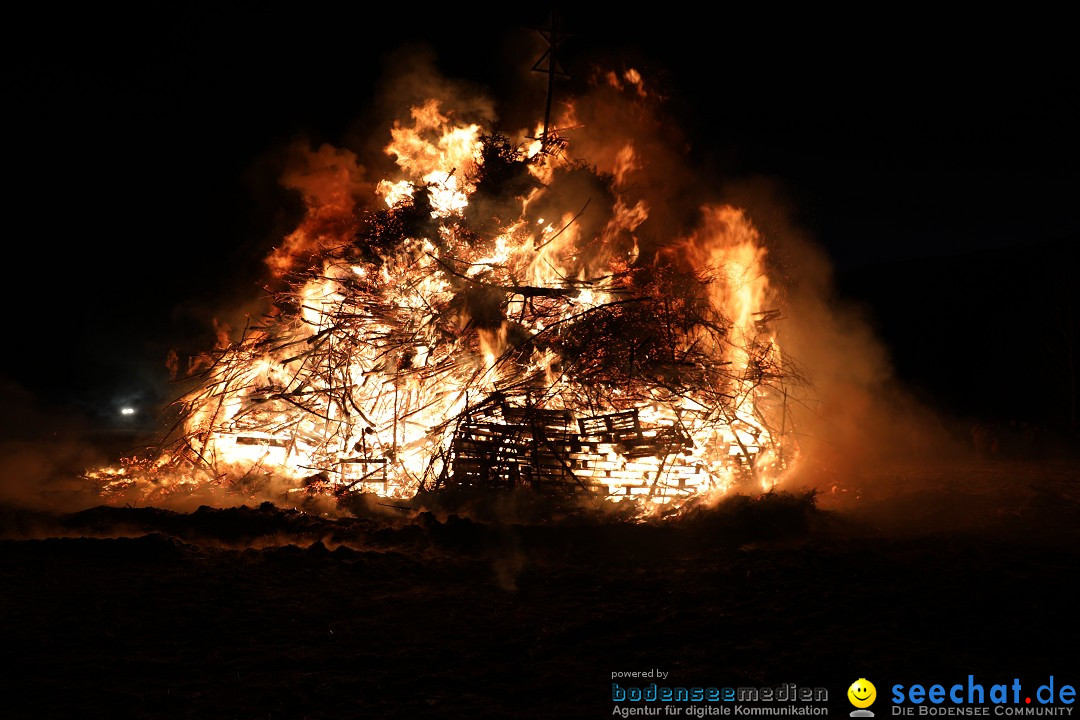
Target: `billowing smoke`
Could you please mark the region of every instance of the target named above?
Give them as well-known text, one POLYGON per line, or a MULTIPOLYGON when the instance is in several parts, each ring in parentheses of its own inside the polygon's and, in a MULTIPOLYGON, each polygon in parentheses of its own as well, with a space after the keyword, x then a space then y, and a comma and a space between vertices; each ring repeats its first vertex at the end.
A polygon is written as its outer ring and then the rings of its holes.
POLYGON ((0 378, 0 401, 5 409, 0 426, 0 504, 39 509, 77 509, 101 502, 99 498, 77 476, 84 468, 101 464, 107 459, 88 436, 90 431, 85 424, 66 417, 23 388, 0 378))
MULTIPOLYGON (((766 184, 715 182, 696 171, 690 148, 647 78, 630 68, 595 73, 588 91, 558 107, 553 123, 567 161, 547 176, 513 175, 513 161, 492 191, 476 176, 475 137, 496 123, 495 105, 469 84, 450 82, 438 75, 429 56, 414 51, 391 58, 386 97, 376 107, 392 116, 390 136, 376 135, 377 152, 363 142, 351 149, 294 144, 281 183, 298 194, 306 210, 300 224, 280 241, 267 260, 273 276, 316 268, 323 256, 353 252, 346 247, 359 231, 375 241, 402 223, 433 242, 431 250, 403 253, 401 263, 432 256, 442 237, 432 223, 433 214, 458 201, 450 181, 477 184, 464 217, 473 228, 504 227, 520 214, 524 228, 545 228, 533 244, 536 276, 519 279, 542 287, 548 269, 572 283, 603 275, 630 275, 654 294, 673 283, 654 279, 673 269, 686 268, 733 324, 727 340, 739 348, 730 362, 741 377, 766 363, 780 365, 791 382, 774 408, 771 428, 754 427, 745 401, 732 402, 728 421, 755 431, 733 430, 725 441, 743 446, 772 434, 788 433, 796 442, 769 457, 770 483, 829 485, 847 470, 897 454, 927 451, 936 437, 933 417, 905 399, 892 382, 887 355, 856 311, 839 306, 832 295, 828 260, 794 228, 766 184), (374 182, 388 166, 428 184, 422 193, 415 182, 374 182), (412 197, 408 210, 381 215, 368 213, 384 201, 412 197), (523 204, 523 197, 540 188, 535 201, 523 204)), ((440 328, 443 335, 475 331, 479 356, 491 363, 517 344, 538 355, 559 349, 529 342, 527 331, 502 316, 506 284, 488 280, 455 291, 443 314, 456 318, 456 328, 440 328)), ((266 472, 258 459, 258 484, 208 471, 176 483, 185 491, 150 499, 153 503, 230 504, 265 499, 280 501, 297 480, 266 472)), ((278 307, 265 336, 282 348, 316 346, 331 334, 289 335, 281 318, 297 318, 321 328, 310 316, 339 301, 337 286, 367 284, 364 254, 384 249, 360 249, 354 274, 310 278, 294 308, 278 307)), ((239 346, 232 358, 249 353, 243 373, 213 382, 259 384, 267 428, 285 416, 272 408, 298 405, 312 389, 290 378, 291 349, 279 357, 239 346)), ((368 418, 358 403, 357 429, 347 436, 349 450, 365 454, 377 447, 388 465, 422 442, 397 426, 398 391, 372 399, 394 408, 393 429, 368 418)), ((215 449, 210 430, 222 405, 250 403, 251 397, 222 395, 192 406, 192 428, 182 451, 201 461, 215 449)), ((537 139, 534 126, 481 145, 487 172, 537 139)), ((267 455, 293 452, 270 430, 247 427, 234 447, 267 455)), ((369 366, 385 376, 420 367, 428 360, 412 352, 375 355, 369 366)), ((410 479, 423 473, 422 464, 402 470, 410 479)), ((566 369, 548 360, 549 377, 566 369)), ((158 466, 145 465, 152 486, 158 466)), ((206 369, 220 360, 221 354, 208 356, 206 369)), ((707 432, 685 447, 700 447, 707 432)), ((431 331, 420 322, 415 333, 431 331)))
POLYGON ((356 218, 358 213, 373 196, 374 186, 365 180, 366 170, 361 166, 355 153, 326 144, 313 148, 305 144, 297 144, 291 148, 289 161, 281 180, 283 186, 300 194, 304 203, 305 213, 300 225, 285 238, 268 256, 267 263, 275 275, 282 275, 298 263, 329 250, 325 243, 331 238, 339 238, 356 232, 356 218))
POLYGON ((725 197, 748 212, 767 239, 772 276, 782 288, 784 317, 780 341, 803 370, 810 384, 793 398, 791 418, 803 457, 788 480, 789 486, 807 485, 827 492, 836 488, 854 488, 864 481, 867 469, 901 461, 922 463, 960 452, 940 416, 908 393, 893 373, 888 350, 874 333, 866 309, 839 297, 833 284, 833 271, 827 255, 791 219, 792 206, 775 180, 758 178, 724 184, 725 197))
MULTIPOLYGON (((780 311, 783 319, 776 323, 777 339, 791 365, 786 369, 805 383, 791 383, 786 422, 798 448, 799 458, 785 477, 782 488, 814 487, 826 492, 859 484, 867 467, 899 461, 921 461, 959 452, 940 417, 905 391, 893 374, 888 350, 875 335, 864 310, 836 295, 830 261, 823 250, 792 219, 792 203, 784 196, 781 179, 759 178, 737 180, 708 178, 694 167, 693 150, 679 131, 677 122, 663 113, 663 99, 636 70, 596 71, 588 95, 572 100, 561 121, 571 139, 571 150, 617 177, 626 197, 648 208, 648 218, 635 229, 643 260, 656 255, 699 255, 730 247, 757 248, 769 276, 761 279, 765 305, 780 311), (747 233, 753 235, 753 243, 739 243, 747 233)), ((717 257, 730 268, 747 267, 732 256, 717 257)))

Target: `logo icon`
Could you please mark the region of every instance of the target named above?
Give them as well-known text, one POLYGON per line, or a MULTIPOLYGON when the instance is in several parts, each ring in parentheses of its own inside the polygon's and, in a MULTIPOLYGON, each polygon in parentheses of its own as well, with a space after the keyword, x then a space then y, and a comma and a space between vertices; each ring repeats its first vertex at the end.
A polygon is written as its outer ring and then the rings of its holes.
POLYGON ((872 683, 864 678, 860 678, 851 685, 848 689, 847 695, 850 702, 856 709, 850 713, 850 717, 864 718, 867 717, 874 717, 874 713, 866 708, 870 707, 876 699, 876 688, 872 683))

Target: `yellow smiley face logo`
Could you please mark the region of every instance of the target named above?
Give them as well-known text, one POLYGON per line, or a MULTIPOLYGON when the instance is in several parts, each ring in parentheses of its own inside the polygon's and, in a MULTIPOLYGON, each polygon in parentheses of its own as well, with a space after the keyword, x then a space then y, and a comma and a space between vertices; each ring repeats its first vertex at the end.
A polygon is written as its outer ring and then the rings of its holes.
POLYGON ((876 689, 874 685, 864 678, 860 678, 849 687, 847 694, 851 704, 857 708, 866 708, 873 704, 876 698, 876 689))

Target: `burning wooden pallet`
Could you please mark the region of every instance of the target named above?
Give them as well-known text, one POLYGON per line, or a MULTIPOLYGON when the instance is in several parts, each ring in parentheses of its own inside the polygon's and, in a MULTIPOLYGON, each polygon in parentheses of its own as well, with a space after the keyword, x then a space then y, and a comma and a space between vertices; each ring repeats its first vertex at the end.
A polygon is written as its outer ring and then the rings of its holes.
POLYGON ((674 427, 644 428, 637 410, 578 418, 573 432, 570 412, 518 408, 506 413, 517 422, 463 424, 455 434, 449 472, 444 482, 449 486, 485 488, 510 488, 522 486, 562 493, 591 492, 611 496, 658 496, 684 495, 699 490, 709 480, 700 464, 686 461, 680 453, 693 443, 674 427))

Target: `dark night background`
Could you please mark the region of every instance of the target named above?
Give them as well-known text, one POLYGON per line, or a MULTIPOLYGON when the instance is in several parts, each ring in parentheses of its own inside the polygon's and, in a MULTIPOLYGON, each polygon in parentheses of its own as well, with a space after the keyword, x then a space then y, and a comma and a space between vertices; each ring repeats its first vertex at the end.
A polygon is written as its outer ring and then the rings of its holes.
MULTIPOLYGON (((1075 461, 966 458, 922 467, 856 468, 863 489, 818 501, 849 502, 850 513, 814 510, 811 496, 739 497, 686 523, 547 525, 436 517, 330 519, 271 506, 178 512, 146 507, 27 510, 0 498, 0 643, 12 668, 0 675, 0 700, 28 717, 610 717, 609 672, 660 666, 684 683, 828 685, 834 717, 850 712, 841 690, 862 674, 886 697, 891 682, 952 683, 972 673, 987 684, 1018 678, 1031 690, 1051 675, 1077 685, 1075 599, 1067 579, 1076 574, 1079 488, 1075 461)), ((212 317, 258 298, 266 253, 297 220, 298 200, 276 187, 283 149, 300 137, 352 146, 387 130, 376 99, 388 64, 402 47, 431 47, 442 72, 489 88, 509 129, 542 113, 542 81, 521 79, 541 49, 532 27, 547 19, 522 3, 435 11, 408 3, 378 9, 307 4, 269 9, 253 5, 7 12, 2 32, 6 339, 0 358, 1 440, 45 457, 62 448, 39 440, 42 433, 149 429, 156 406, 170 397, 164 361, 170 347, 195 352, 212 344, 212 317), (117 415, 124 404, 140 408, 128 426, 117 415)), ((764 178, 834 262, 839 295, 861 307, 889 348, 902 383, 965 434, 973 421, 1043 424, 1071 445, 1075 430, 1079 144, 1074 22, 1024 8, 956 17, 908 5, 850 11, 711 8, 691 10, 670 3, 641 11, 566 9, 563 65, 580 84, 595 62, 634 66, 663 87, 705 187, 722 190, 764 178)), ((24 477, 0 455, 5 489, 24 477)))
MULTIPOLYGON (((170 346, 195 351, 211 343, 210 319, 220 310, 258 297, 264 255, 295 221, 296 201, 276 188, 276 157, 296 137, 342 144, 386 130, 373 119, 373 101, 392 52, 416 43, 434 48, 442 72, 490 87, 508 127, 517 127, 543 110, 540 78, 520 82, 540 46, 528 27, 543 24, 545 13, 491 8, 458 14, 410 11, 408 20, 391 26, 361 12, 312 7, 271 10, 250 6, 230 9, 97 10, 28 17, 8 24, 3 54, 7 243, 10 338, 0 372, 50 407, 112 422, 120 403, 147 409, 168 396, 163 359, 170 346)), ((595 62, 637 65, 670 94, 669 110, 687 136, 693 160, 713 184, 763 175, 781 188, 798 221, 832 256, 845 294, 868 304, 905 380, 946 411, 1004 417, 1022 410, 1040 421, 1067 422, 1067 414, 1056 400, 1004 409, 1010 398, 988 391, 1002 375, 1036 371, 1036 382, 1050 377, 1043 338, 1061 330, 1046 288, 1068 281, 1075 266, 1077 163, 1076 69, 1062 25, 1047 17, 985 16, 950 19, 913 11, 856 19, 817 13, 795 16, 716 9, 694 12, 615 13, 575 10, 563 14, 574 37, 565 44, 561 60, 579 83, 595 62)))

